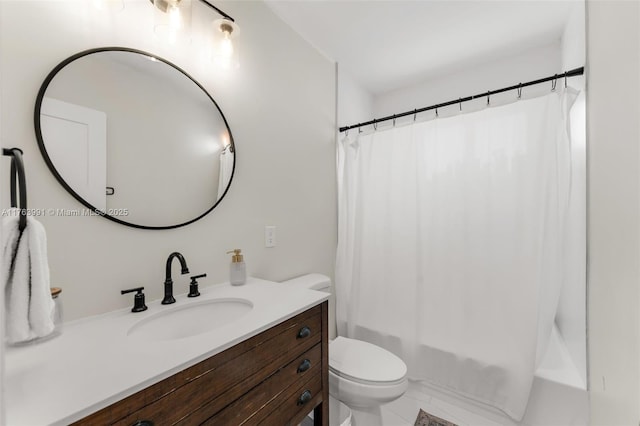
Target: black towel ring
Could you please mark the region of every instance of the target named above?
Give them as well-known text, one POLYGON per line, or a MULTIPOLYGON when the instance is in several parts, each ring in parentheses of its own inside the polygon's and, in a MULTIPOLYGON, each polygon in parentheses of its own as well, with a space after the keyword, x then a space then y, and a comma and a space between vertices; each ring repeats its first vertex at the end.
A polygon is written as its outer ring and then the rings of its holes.
POLYGON ((9 149, 3 149, 3 155, 12 157, 11 162, 11 169, 10 173, 11 183, 11 206, 20 208, 19 226, 19 230, 22 231, 26 228, 27 216, 27 204, 26 183, 26 179, 22 157, 23 151, 18 148, 11 148, 9 149), (19 191, 19 205, 17 201, 18 196, 15 192, 19 191))

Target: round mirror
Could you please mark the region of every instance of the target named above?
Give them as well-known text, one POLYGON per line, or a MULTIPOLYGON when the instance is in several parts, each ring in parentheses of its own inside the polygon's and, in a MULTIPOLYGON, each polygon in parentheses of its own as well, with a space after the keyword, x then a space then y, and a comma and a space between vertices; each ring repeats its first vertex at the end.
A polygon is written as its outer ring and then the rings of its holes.
POLYGON ((41 152, 49 168, 61 184, 90 211, 78 211, 79 215, 98 214, 121 224, 144 229, 168 229, 186 225, 203 217, 219 203, 229 188, 235 166, 235 147, 232 135, 222 111, 203 87, 180 68, 163 59, 141 51, 125 48, 97 48, 78 53, 60 63, 46 78, 38 94, 34 115, 36 134, 41 152))

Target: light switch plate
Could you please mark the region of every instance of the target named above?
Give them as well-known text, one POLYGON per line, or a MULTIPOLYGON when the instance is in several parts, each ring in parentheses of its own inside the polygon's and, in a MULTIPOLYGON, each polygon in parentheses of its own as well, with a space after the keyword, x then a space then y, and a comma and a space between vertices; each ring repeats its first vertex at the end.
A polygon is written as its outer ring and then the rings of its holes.
POLYGON ((270 248, 275 247, 276 245, 276 226, 265 226, 265 247, 270 248))

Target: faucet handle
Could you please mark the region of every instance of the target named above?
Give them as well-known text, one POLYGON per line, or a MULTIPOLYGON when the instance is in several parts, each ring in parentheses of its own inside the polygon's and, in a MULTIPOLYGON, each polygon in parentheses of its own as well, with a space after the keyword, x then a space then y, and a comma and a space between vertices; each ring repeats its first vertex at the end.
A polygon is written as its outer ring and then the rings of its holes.
POLYGON ((144 287, 138 287, 134 288, 125 290, 120 290, 122 295, 133 292, 138 292, 134 296, 134 305, 131 311, 134 312, 141 312, 147 310, 147 307, 145 303, 145 296, 143 292, 144 287))
POLYGON ((188 297, 196 297, 200 296, 200 292, 198 290, 198 286, 197 279, 202 278, 207 276, 207 273, 199 275, 189 277, 191 278, 190 287, 188 295, 188 297))

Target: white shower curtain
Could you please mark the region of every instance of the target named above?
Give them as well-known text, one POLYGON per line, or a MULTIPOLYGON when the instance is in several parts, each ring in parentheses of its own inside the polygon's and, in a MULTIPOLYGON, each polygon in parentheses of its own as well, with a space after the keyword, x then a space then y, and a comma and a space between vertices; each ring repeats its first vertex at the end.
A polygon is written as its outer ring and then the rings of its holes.
POLYGON ((563 248, 569 195, 571 159, 568 132, 568 110, 576 94, 568 91, 471 113, 346 137, 338 146, 339 228, 336 276, 338 334, 374 342, 399 355, 408 365, 409 377, 428 381, 503 410, 516 420, 523 417, 537 362, 543 353, 552 328, 563 277, 563 248))

